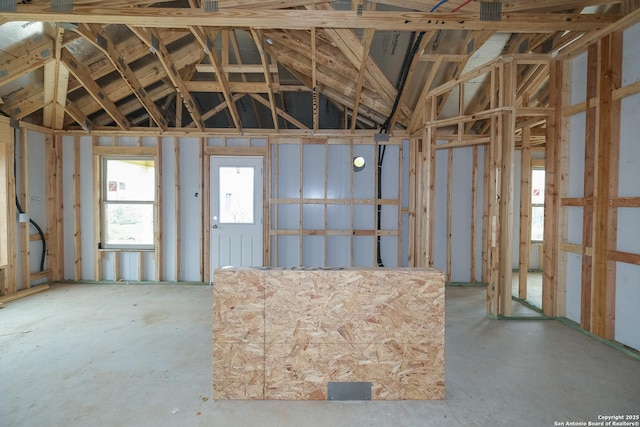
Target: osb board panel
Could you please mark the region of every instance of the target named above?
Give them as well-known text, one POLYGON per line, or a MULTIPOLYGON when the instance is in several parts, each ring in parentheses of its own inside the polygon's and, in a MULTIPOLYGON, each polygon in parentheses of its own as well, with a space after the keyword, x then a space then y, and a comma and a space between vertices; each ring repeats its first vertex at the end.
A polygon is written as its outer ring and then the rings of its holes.
POLYGON ((214 274, 213 311, 214 315, 213 330, 215 343, 262 343, 264 339, 264 290, 261 277, 253 270, 215 270, 214 274))
POLYGON ((213 399, 232 399, 255 400, 264 399, 264 365, 265 361, 264 352, 264 343, 221 343, 214 340, 213 379, 213 399))
POLYGON ((331 344, 267 344, 266 355, 265 399, 302 400, 327 400, 327 384, 332 381, 341 382, 372 382, 372 400, 435 400, 444 398, 444 347, 442 343, 404 344, 390 341, 386 343, 349 345, 331 344))
POLYGON ((431 269, 399 269, 334 270, 230 269, 214 273, 214 366, 214 399, 326 399, 327 385, 329 381, 364 381, 373 383, 373 399, 444 399, 444 283, 442 273, 431 269), (223 343, 263 344, 264 394, 247 392, 243 389, 260 377, 258 372, 246 366, 258 366, 255 352, 240 351, 241 346, 226 348, 223 343), (233 389, 233 383, 242 384, 239 391, 233 389))
POLYGON ((265 276, 265 337, 267 343, 288 343, 299 340, 315 343, 335 344, 380 343, 391 339, 403 343, 409 342, 418 343, 443 335, 444 296, 441 279, 438 273, 432 273, 430 277, 423 272, 384 270, 364 270, 320 271, 303 271, 293 275, 279 270, 265 276))

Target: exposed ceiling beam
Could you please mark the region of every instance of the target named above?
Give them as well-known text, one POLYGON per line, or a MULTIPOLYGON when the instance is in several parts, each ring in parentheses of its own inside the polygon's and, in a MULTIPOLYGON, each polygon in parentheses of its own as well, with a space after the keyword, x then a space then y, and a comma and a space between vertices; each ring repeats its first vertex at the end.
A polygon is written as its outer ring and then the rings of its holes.
MULTIPOLYGON (((117 50, 127 63, 131 63, 146 56, 151 54, 149 48, 136 37, 131 37, 117 45, 117 50)), ((100 78, 115 71, 113 64, 109 61, 105 60, 100 60, 86 65, 91 72, 92 77, 96 79, 100 78)), ((183 38, 188 34, 183 31, 168 31, 163 34, 162 41, 167 45, 183 38)), ((79 84, 70 83, 69 92, 75 91, 79 87, 79 84)), ((139 75, 141 70, 137 70, 136 74, 139 75)), ((161 73, 163 77, 165 73, 161 73)))
POLYGON ((231 98, 232 96, 227 76, 223 71, 213 43, 214 36, 206 30, 197 27, 193 27, 190 29, 204 50, 208 58, 211 65, 213 66, 216 77, 218 81, 222 86, 222 93, 227 104, 235 127, 240 133, 242 130, 242 124, 237 111, 236 105, 231 98))
POLYGON ((93 123, 88 118, 74 103, 67 99, 64 109, 70 117, 72 117, 84 130, 89 130, 93 127, 93 123))
POLYGON ((259 54, 263 68, 265 80, 269 89, 268 94, 274 129, 278 130, 279 128, 277 114, 277 107, 275 101, 273 87, 271 80, 271 75, 269 71, 269 66, 262 41, 263 39, 261 31, 256 29, 251 28, 251 32, 259 54))
MULTIPOLYGON (((276 106, 276 111, 278 115, 287 121, 295 126, 299 129, 308 129, 308 127, 281 109, 276 106)), ((257 94, 249 94, 250 97, 256 100, 266 107, 271 109, 270 103, 261 96, 257 94)))
POLYGON ((98 25, 85 25, 78 26, 77 31, 89 42, 105 54, 107 58, 113 65, 136 97, 147 111, 152 119, 161 129, 166 130, 167 126, 167 121, 158 107, 153 101, 144 87, 139 80, 136 75, 127 62, 120 54, 116 47, 113 39, 98 25))
MULTIPOLYGON (((337 102, 348 108, 352 107, 355 94, 357 89, 355 79, 348 77, 334 71, 336 70, 321 69, 317 76, 318 80, 323 86, 323 93, 326 97, 330 93, 338 96, 331 99, 337 102)), ((280 63, 284 65, 306 84, 311 85, 310 79, 306 80, 301 79, 300 75, 311 76, 311 65, 309 59, 294 51, 287 51, 282 49, 276 50, 272 44, 270 50, 278 59, 280 63)), ((369 113, 375 112, 374 116, 377 118, 383 117, 378 123, 382 123, 391 112, 391 106, 380 98, 378 94, 368 89, 363 89, 361 93, 361 110, 369 110, 369 113)), ((373 119, 371 116, 367 115, 367 118, 373 119)))
POLYGON ((365 29, 364 42, 362 46, 362 55, 359 67, 359 72, 356 89, 356 93, 352 110, 351 131, 354 132, 358 121, 356 120, 360 106, 361 101, 363 84, 365 79, 366 63, 368 58, 372 40, 376 30, 370 29, 365 29))
POLYGON ((427 77, 423 85, 423 88, 413 112, 408 128, 410 133, 415 132, 422 123, 428 119, 425 115, 425 108, 426 110, 425 101, 426 97, 430 90, 443 62, 443 58, 437 60, 431 64, 431 68, 427 77))
POLYGON ((60 61, 64 35, 64 29, 57 24, 53 30, 55 41, 54 53, 55 61, 51 61, 45 64, 44 75, 44 102, 45 106, 43 112, 43 125, 51 129, 63 129, 64 123, 65 105, 67 101, 67 92, 69 80, 69 71, 60 61))
POLYGON ((300 6, 311 5, 318 3, 318 0, 240 0, 218 0, 219 9, 281 9, 300 6))
MULTIPOLYGON (((223 110, 227 109, 227 103, 228 102, 224 101, 212 109, 208 111, 202 115, 203 120, 206 120, 214 116, 223 110)), ((247 94, 236 94, 231 98, 234 103, 242 98, 247 94)), ((191 128, 195 127, 194 122, 186 126, 187 128, 191 128)))
POLYGON ((21 55, 4 63, 0 63, 0 85, 6 84, 32 71, 41 67, 47 63, 54 60, 54 41, 47 37, 43 37, 40 43, 30 48, 21 55))
POLYGON ((65 49, 61 53, 61 60, 66 66, 70 72, 84 86, 87 91, 104 110, 107 111, 117 125, 126 130, 130 127, 130 123, 110 98, 104 92, 97 82, 92 78, 88 69, 81 63, 73 57, 74 56, 65 49))
POLYGON ((195 101, 187 89, 182 78, 179 73, 171 57, 156 28, 153 28, 148 31, 141 31, 137 28, 130 28, 136 35, 155 52, 157 58, 182 99, 185 106, 199 130, 204 130, 204 123, 199 112, 195 101))
POLYGON ((319 105, 320 89, 317 82, 317 44, 316 29, 314 26, 311 30, 311 61, 312 97, 312 121, 313 131, 317 132, 319 128, 319 105))
MULTIPOLYGON (((201 49, 194 48, 194 42, 183 46, 173 52, 172 57, 177 70, 181 70, 194 63, 201 61, 204 53, 201 49)), ((153 61, 135 71, 136 75, 143 86, 147 87, 159 81, 168 80, 165 71, 162 67, 158 67, 157 62, 153 61)), ((103 89, 110 95, 111 99, 117 102, 129 96, 131 93, 129 86, 121 79, 117 79, 105 85, 103 89)), ((101 109, 100 105, 96 103, 94 99, 90 97, 75 100, 76 104, 88 115, 95 113, 101 109)), ((114 69, 110 62, 105 60, 100 62, 108 63, 110 69, 114 69)), ((171 38, 166 39, 163 34, 163 40, 166 44, 171 38)), ((95 80, 96 75, 92 73, 92 76, 95 80)), ((139 104, 139 102, 136 98, 135 102, 139 104)), ((172 86, 174 93, 176 89, 172 86)), ((104 69, 101 65, 100 70, 104 69)), ((149 52, 148 48, 144 49, 149 52)))
MULTIPOLYGON (((231 45, 233 50, 236 61, 236 66, 244 67, 243 62, 242 55, 235 29, 225 30, 228 35, 228 41, 231 45)), ((263 124, 262 117, 258 112, 257 104, 255 99, 251 98, 251 103, 259 128, 264 128, 263 124)), ((248 80, 246 74, 243 72, 241 72, 241 79, 245 84, 248 80)), ((277 65, 275 65, 270 67, 270 71, 277 73, 277 65), (276 71, 272 71, 273 68, 276 71)), ((262 66, 255 66, 260 69, 258 71, 263 73, 262 66)), ((265 86, 267 87, 267 92, 271 90, 265 82, 265 86)), ((225 65, 225 68, 231 66, 225 65)))
MULTIPOLYGON (((74 12, 52 12, 49 6, 33 5, 17 5, 17 12, 0 12, 0 19, 15 21, 64 22, 107 24, 122 24, 138 27, 171 28, 188 28, 192 26, 242 28, 274 28, 291 29, 328 28, 374 28, 378 30, 400 31, 457 30, 485 30, 488 22, 480 20, 478 14, 458 13, 394 12, 364 11, 361 16, 352 11, 299 10, 295 9, 273 10, 222 10, 210 14, 200 9, 174 8, 150 8, 74 6, 74 12)), ((492 29, 501 32, 554 32, 564 30, 595 31, 603 29, 618 20, 621 16, 611 15, 590 15, 551 13, 502 13, 502 20, 490 22, 492 29)))
MULTIPOLYGON (((246 64, 239 63, 237 64, 229 64, 221 65, 222 71, 225 73, 260 74, 264 72, 262 65, 246 64)), ((195 69, 199 72, 204 73, 214 73, 214 67, 210 64, 197 64, 195 69)), ((274 74, 278 72, 277 65, 269 65, 269 72, 274 74)), ((238 59, 237 55, 235 59, 238 59)))
MULTIPOLYGON (((229 90, 233 93, 267 93, 271 90, 266 82, 229 82, 229 90)), ((185 85, 190 92, 201 92, 205 93, 222 92, 224 89, 220 82, 197 80, 190 81, 184 81, 185 85)), ((280 87, 278 86, 274 86, 274 92, 278 91, 280 87)))
MULTIPOLYGON (((415 68, 420 60, 420 58, 425 50, 427 45, 431 40, 435 32, 433 31, 424 34, 411 61, 404 86, 399 96, 399 105, 402 105, 405 96, 411 85, 414 75, 415 68)), ((398 110, 392 112, 391 121, 390 119, 388 130, 392 131, 395 127, 398 117, 398 110)), ((405 126, 408 126, 408 119, 405 123, 405 126)), ((412 113, 407 116, 411 117, 412 113)))
POLYGON ((562 1, 554 0, 531 0, 527 1, 507 1, 503 3, 502 8, 503 12, 528 12, 532 11, 541 12, 556 12, 577 9, 582 9, 586 7, 616 3, 619 3, 614 0, 566 0, 562 1))

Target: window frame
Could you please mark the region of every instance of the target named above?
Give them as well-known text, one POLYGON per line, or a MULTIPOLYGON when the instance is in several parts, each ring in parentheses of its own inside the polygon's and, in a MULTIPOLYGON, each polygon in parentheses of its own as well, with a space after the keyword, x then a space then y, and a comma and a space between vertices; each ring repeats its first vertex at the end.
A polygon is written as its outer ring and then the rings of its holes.
POLYGON ((150 150, 129 150, 123 147, 118 149, 105 150, 104 152, 98 153, 98 164, 100 169, 99 176, 99 192, 100 229, 99 250, 114 251, 132 251, 136 252, 147 251, 155 251, 157 242, 158 222, 158 167, 157 156, 154 149, 150 150), (111 160, 153 161, 154 167, 153 200, 108 200, 107 195, 107 191, 109 183, 107 177, 107 162, 111 160), (153 231, 153 243, 149 244, 115 244, 106 242, 108 231, 107 211, 108 207, 115 205, 139 205, 152 206, 153 214, 152 213, 153 221, 152 227, 153 231))

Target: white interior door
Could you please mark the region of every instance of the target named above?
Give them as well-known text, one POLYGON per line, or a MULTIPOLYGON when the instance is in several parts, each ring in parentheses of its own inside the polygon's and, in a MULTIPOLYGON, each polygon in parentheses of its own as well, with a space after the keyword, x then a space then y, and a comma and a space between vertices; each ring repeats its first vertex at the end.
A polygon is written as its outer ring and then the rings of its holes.
POLYGON ((247 157, 211 156, 211 196, 211 237, 210 241, 211 265, 211 272, 220 267, 227 266, 263 266, 263 176, 262 169, 263 157, 247 157))

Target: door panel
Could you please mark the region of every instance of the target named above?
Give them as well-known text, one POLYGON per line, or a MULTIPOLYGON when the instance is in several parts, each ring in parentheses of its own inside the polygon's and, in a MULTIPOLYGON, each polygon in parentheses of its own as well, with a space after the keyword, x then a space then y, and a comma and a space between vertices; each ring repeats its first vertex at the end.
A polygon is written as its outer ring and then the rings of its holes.
POLYGON ((211 156, 211 163, 211 246, 211 271, 224 266, 263 266, 263 222, 262 218, 263 206, 262 194, 263 190, 262 157, 243 157, 211 156))

